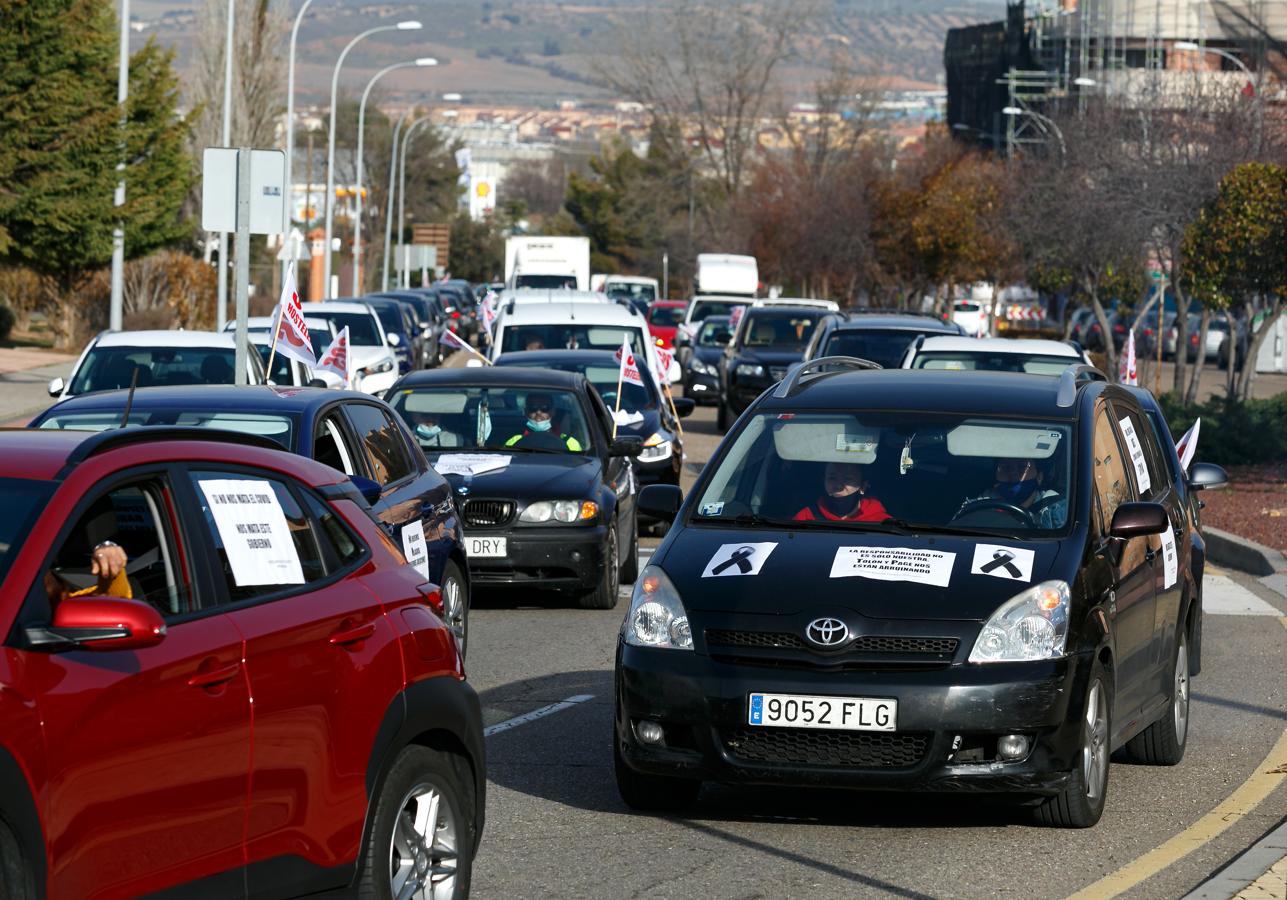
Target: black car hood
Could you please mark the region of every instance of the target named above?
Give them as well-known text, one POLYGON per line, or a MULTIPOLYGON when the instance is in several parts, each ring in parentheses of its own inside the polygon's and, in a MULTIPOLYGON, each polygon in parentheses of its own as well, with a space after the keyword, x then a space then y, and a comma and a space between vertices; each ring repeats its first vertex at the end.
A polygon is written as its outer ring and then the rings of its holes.
MULTIPOLYGON (((727 612, 791 616, 817 609, 853 611, 867 618, 983 621, 1003 603, 1028 587, 1054 576, 1061 540, 1025 542, 996 537, 917 536, 855 531, 823 530, 777 531, 699 526, 685 528, 669 546, 659 564, 675 585, 688 611, 727 612), (897 581, 854 575, 831 577, 841 548, 894 549, 890 559, 863 562, 868 566, 893 565, 901 570, 897 581), (1018 550, 1020 579, 1004 569, 1004 559, 992 569, 993 574, 971 574, 979 544, 1018 550), (728 562, 745 547, 776 542, 756 574, 729 574, 739 570, 736 560, 719 575, 702 575, 728 562), (908 566, 924 571, 931 564, 947 574, 947 587, 931 584, 927 575, 904 574, 908 566), (1031 574, 1023 562, 1031 551, 1031 574)), ((997 562, 993 548, 981 551, 980 568, 997 562)), ((742 565, 749 568, 752 558, 745 557, 742 565)), ((850 563, 855 557, 846 549, 845 556, 850 563)))
MULTIPOLYGON (((552 499, 591 499, 601 478, 601 462, 596 456, 577 454, 563 454, 485 450, 468 452, 489 456, 508 458, 509 462, 504 468, 477 474, 443 473, 457 495, 531 500, 552 499)), ((447 462, 458 453, 434 453, 429 454, 430 463, 437 469, 440 462, 447 462)))

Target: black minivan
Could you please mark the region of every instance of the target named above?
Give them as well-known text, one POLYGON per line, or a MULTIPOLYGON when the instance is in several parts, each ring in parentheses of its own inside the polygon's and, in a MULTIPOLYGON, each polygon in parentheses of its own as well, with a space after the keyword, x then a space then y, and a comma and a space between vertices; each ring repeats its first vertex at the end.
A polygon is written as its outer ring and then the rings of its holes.
POLYGON ((1067 827, 1091 827, 1103 813, 1112 751, 1149 764, 1172 765, 1182 759, 1188 734, 1189 680, 1200 668, 1204 550, 1193 491, 1225 483, 1223 470, 1199 462, 1184 475, 1161 412, 1147 392, 1108 384, 1089 366, 1073 366, 1057 377, 1019 374, 873 370, 867 361, 833 357, 804 362, 752 404, 733 426, 686 501, 674 486, 650 486, 640 495, 640 511, 676 522, 638 579, 617 646, 614 754, 620 795, 635 809, 675 809, 693 801, 702 781, 910 790, 1002 792, 1032 797, 1040 822, 1067 827))

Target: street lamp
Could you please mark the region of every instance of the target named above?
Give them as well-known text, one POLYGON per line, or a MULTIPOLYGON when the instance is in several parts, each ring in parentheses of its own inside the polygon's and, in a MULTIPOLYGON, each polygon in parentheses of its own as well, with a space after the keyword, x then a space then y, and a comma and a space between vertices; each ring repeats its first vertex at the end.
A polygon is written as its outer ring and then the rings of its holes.
POLYGON ((332 256, 331 247, 333 228, 334 184, 334 158, 336 135, 336 124, 338 81, 343 62, 354 46, 363 39, 377 33, 388 31, 407 31, 418 30, 423 27, 419 21, 409 20, 386 26, 379 26, 364 31, 351 40, 341 53, 334 69, 332 81, 329 120, 326 194, 324 199, 325 209, 324 280, 323 297, 331 298, 331 282, 332 256))
MULTIPOLYGON (((294 146, 294 107, 295 55, 298 33, 303 17, 313 0, 304 0, 293 23, 289 44, 288 61, 287 105, 286 112, 285 189, 286 194, 283 211, 282 233, 284 258, 282 270, 283 285, 285 286, 290 267, 296 264, 293 254, 294 246, 288 244, 291 227, 292 208, 294 195, 292 169, 294 146)), ((305 202, 306 209, 310 199, 306 195, 305 202)))
MULTIPOLYGON (((399 190, 398 233, 400 241, 404 235, 405 203, 405 178, 406 156, 414 131, 423 125, 431 124, 431 118, 428 114, 417 120, 408 127, 402 139, 399 168, 399 190)), ((409 261, 406 257, 404 250, 403 273, 403 287, 409 287, 409 261)))
POLYGON ((1223 49, 1204 45, 1189 41, 1176 41, 1171 45, 1174 50, 1199 52, 1213 54, 1234 63, 1251 81, 1255 93, 1256 111, 1253 140, 1254 146, 1253 154, 1259 156, 1263 126, 1263 100, 1257 75, 1237 56, 1223 49))
POLYGON ((1053 130, 1058 140, 1061 152, 1061 158, 1066 158, 1066 145, 1061 131, 1055 122, 1048 117, 1033 110, 1012 106, 1002 108, 1002 113, 1008 116, 1019 116, 1024 115, 1029 116, 1037 120, 1044 130, 1047 125, 1053 130))
POLYGON ((360 277, 362 254, 361 244, 362 198, 364 170, 364 132, 365 108, 370 92, 378 80, 387 73, 401 68, 437 66, 438 61, 430 56, 411 61, 392 64, 377 72, 370 80, 362 96, 359 108, 359 116, 357 150, 356 208, 353 249, 354 255, 353 283, 352 292, 353 296, 360 295, 360 277))
POLYGON ((412 111, 408 110, 399 119, 395 126, 393 134, 387 196, 386 222, 383 268, 381 284, 383 290, 389 290, 389 273, 391 249, 393 206, 397 172, 399 137, 403 126, 412 111))

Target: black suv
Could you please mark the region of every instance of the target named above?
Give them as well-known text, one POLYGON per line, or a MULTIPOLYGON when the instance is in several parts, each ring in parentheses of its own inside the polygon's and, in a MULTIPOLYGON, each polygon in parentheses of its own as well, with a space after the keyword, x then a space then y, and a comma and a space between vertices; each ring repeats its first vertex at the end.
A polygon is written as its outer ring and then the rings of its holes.
POLYGON ((741 317, 719 363, 719 405, 717 415, 718 427, 723 430, 768 387, 782 378, 791 364, 799 362, 819 320, 828 314, 823 310, 811 307, 766 306, 749 308, 741 317))
POLYGON ((851 311, 846 313, 833 313, 824 317, 815 329, 804 354, 805 360, 828 356, 851 356, 876 362, 886 369, 898 368, 906 350, 917 337, 945 335, 961 336, 966 334, 955 322, 946 322, 934 316, 901 312, 869 312, 851 311))
POLYGON ((1090 367, 1074 366, 1057 377, 1010 373, 865 370, 867 361, 831 358, 802 364, 744 413, 684 502, 674 486, 650 486, 640 495, 641 510, 676 522, 638 580, 617 647, 614 749, 619 791, 629 805, 643 809, 677 808, 695 799, 701 781, 943 791, 991 791, 1036 796, 1039 820, 1068 828, 1094 825, 1103 811, 1112 751, 1142 762, 1169 766, 1181 760, 1188 735, 1189 680, 1201 667, 1203 548, 1192 491, 1225 483, 1219 467, 1195 463, 1185 478, 1160 410, 1147 392, 1108 384, 1090 367))

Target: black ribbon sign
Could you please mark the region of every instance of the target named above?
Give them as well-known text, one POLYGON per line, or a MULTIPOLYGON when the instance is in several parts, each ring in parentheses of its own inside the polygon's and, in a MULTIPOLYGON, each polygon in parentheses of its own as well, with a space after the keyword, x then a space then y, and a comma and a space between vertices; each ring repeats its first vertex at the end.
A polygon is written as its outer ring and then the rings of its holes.
POLYGON ((1021 570, 1013 564, 1014 554, 1003 550, 993 552, 993 560, 980 567, 981 573, 990 573, 999 568, 1004 568, 1011 577, 1017 579, 1022 577, 1021 570))
POLYGON ((753 570, 753 566, 750 560, 755 554, 755 547, 743 546, 732 553, 729 559, 712 568, 712 575, 719 575, 735 565, 741 575, 750 574, 753 570))

